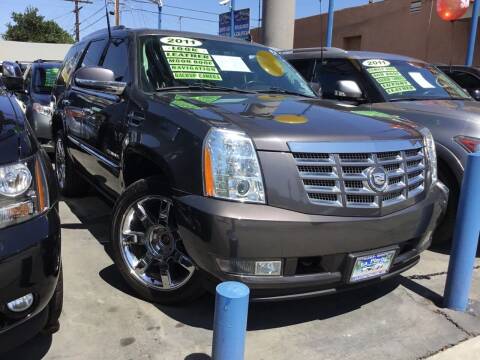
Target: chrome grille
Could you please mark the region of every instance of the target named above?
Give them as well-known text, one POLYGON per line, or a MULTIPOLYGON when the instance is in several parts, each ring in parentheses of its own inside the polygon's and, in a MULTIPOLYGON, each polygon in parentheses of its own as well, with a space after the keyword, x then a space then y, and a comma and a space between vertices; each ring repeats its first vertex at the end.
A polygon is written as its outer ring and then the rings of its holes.
MULTIPOLYGON (((340 153, 314 152, 298 152, 294 149, 301 147, 301 143, 297 143, 291 150, 294 158, 307 195, 310 202, 317 205, 354 208, 378 208, 394 205, 416 196, 423 192, 425 187, 426 166, 423 145, 420 141, 411 141, 398 151, 358 152, 340 153), (383 166, 387 175, 387 188, 382 192, 378 192, 370 185, 368 177, 370 169, 383 166)), ((308 150, 316 150, 313 144, 308 144, 308 150)), ((336 148, 341 149, 341 143, 336 148)))

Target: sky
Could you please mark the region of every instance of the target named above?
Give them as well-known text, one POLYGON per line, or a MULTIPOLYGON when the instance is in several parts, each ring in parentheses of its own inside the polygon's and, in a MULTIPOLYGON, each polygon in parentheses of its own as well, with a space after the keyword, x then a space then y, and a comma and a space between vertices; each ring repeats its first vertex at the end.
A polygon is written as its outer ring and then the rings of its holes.
MULTIPOLYGON (((168 29, 216 34, 218 33, 218 14, 228 11, 228 7, 219 5, 218 0, 164 0, 164 4, 162 20, 162 28, 168 29)), ((6 31, 6 24, 11 21, 10 16, 13 11, 22 12, 29 6, 37 7, 41 15, 50 20, 54 20, 69 33, 73 34, 74 26, 73 2, 65 0, 0 0, 0 35, 6 31)), ((120 0, 121 8, 121 24, 130 27, 141 27, 156 28, 158 20, 157 9, 156 5, 150 4, 151 0, 120 0)), ((105 0, 90 0, 92 4, 82 4, 83 8, 80 13, 81 24, 80 29, 81 37, 106 26, 103 16, 105 12, 103 8, 105 0)), ((299 18, 318 14, 320 10, 320 0, 296 0, 296 17, 299 18)), ((251 27, 257 27, 259 23, 259 0, 236 0, 236 9, 250 8, 251 16, 251 27)), ((369 0, 335 0, 335 9, 367 4, 369 0)), ((323 13, 328 11, 328 0, 321 0, 323 13)), ((113 11, 113 5, 108 6, 113 11)), ((275 0, 279 2, 284 0, 275 0)))

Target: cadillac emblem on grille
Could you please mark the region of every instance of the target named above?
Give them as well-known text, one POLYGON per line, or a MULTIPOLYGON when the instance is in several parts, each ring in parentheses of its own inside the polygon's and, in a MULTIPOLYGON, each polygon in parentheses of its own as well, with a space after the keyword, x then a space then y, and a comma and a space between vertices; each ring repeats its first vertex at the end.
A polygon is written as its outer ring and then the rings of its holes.
POLYGON ((377 192, 381 192, 385 191, 388 185, 388 181, 387 174, 386 170, 382 167, 373 167, 368 170, 368 182, 371 188, 377 192))

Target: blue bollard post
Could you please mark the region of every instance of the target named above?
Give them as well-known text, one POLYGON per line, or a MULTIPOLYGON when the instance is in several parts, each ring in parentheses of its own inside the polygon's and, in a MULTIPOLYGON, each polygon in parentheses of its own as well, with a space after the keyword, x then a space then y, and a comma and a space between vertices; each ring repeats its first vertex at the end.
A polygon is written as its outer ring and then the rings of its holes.
POLYGON ((212 360, 244 360, 244 355, 245 341, 249 300, 249 288, 242 283, 230 281, 219 284, 216 288, 216 294, 213 337, 212 360))
POLYGON ((328 16, 327 29, 327 35, 326 46, 328 47, 332 47, 333 32, 334 24, 334 0, 329 0, 328 16))
POLYGON ((480 185, 480 151, 472 154, 469 154, 463 180, 458 210, 455 230, 449 265, 444 297, 444 304, 447 308, 459 311, 466 311, 468 304, 468 299, 472 281, 474 264, 480 233, 480 185))

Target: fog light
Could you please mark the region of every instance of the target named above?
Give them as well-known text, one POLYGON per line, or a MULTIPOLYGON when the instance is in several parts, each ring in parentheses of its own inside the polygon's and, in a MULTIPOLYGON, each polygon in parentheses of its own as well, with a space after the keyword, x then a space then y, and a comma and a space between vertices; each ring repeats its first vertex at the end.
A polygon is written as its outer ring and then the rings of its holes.
POLYGON ((264 261, 249 260, 237 259, 217 259, 217 263, 222 272, 243 275, 273 276, 277 276, 281 275, 282 271, 282 260, 264 261))
POLYGON ((23 312, 27 310, 32 306, 33 302, 34 299, 33 294, 29 293, 29 294, 14 300, 8 303, 7 302, 7 307, 10 311, 15 312, 23 312))

